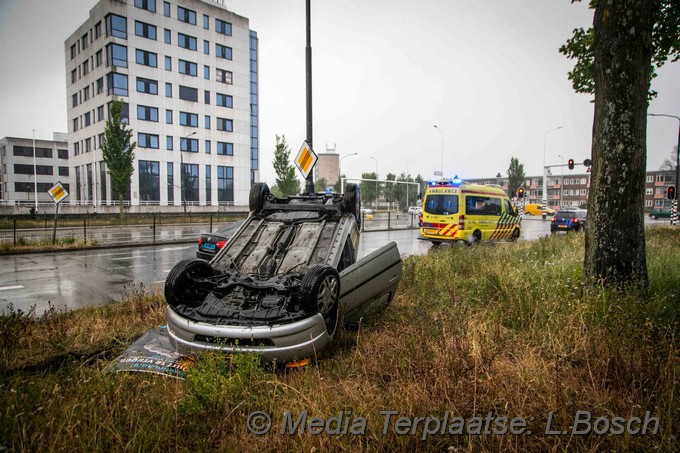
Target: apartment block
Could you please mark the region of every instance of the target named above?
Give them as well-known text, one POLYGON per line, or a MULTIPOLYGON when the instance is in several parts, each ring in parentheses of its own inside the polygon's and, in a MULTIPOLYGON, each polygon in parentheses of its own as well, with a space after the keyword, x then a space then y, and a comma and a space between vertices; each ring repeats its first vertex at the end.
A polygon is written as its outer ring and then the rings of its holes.
POLYGON ((0 182, 0 206, 19 206, 34 207, 37 198, 39 208, 46 205, 50 206, 54 204, 47 192, 56 182, 61 182, 66 190, 70 193, 71 185, 67 137, 65 133, 53 133, 53 140, 12 137, 5 137, 0 140, 0 163, 1 167, 0 182))
POLYGON ((185 204, 200 206, 247 205, 250 186, 259 179, 258 103, 258 35, 249 28, 249 20, 228 10, 220 0, 101 0, 90 10, 88 19, 65 42, 69 149, 72 178, 71 203, 78 205, 110 205, 118 203, 118 194, 111 193, 110 177, 103 161, 101 147, 111 102, 117 100, 124 102, 124 120, 134 132, 133 139, 137 144, 131 188, 124 196, 125 202, 135 206, 153 205, 168 206, 185 204))

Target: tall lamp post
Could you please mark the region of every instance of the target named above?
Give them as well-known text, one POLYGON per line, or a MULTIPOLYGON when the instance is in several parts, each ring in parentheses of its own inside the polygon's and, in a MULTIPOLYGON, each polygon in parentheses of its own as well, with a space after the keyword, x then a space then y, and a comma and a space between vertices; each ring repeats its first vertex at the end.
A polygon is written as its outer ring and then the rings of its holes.
MULTIPOLYGON (((347 157, 354 156, 360 154, 357 152, 349 154, 348 154, 344 156, 340 157, 339 162, 339 180, 341 183, 342 179, 342 172, 341 170, 342 160, 346 158, 347 157)), ((343 193, 344 193, 344 188, 342 187, 340 187, 340 192, 343 193)))
POLYGON ((435 125, 434 124, 434 128, 435 128, 440 132, 441 136, 441 164, 440 171, 441 173, 440 175, 443 179, 444 175, 443 169, 444 165, 444 139, 443 132, 439 126, 435 125))
POLYGON ((370 156, 369 157, 369 158, 375 160, 375 164, 376 168, 375 173, 375 187, 376 191, 375 206, 377 210, 378 200, 378 162, 377 158, 370 156))
POLYGON ((183 166, 183 160, 182 141, 186 141, 190 137, 198 133, 195 131, 185 136, 180 139, 180 184, 184 214, 187 212, 186 203, 185 185, 184 182, 185 178, 185 174, 183 166))
POLYGON ((407 181, 406 188, 406 208, 410 207, 409 192, 409 187, 410 183, 409 178, 410 173, 409 170, 409 165, 412 163, 416 163, 413 161, 408 161, 406 167, 407 171, 406 172, 406 183, 407 181))
POLYGON ((542 217, 545 221, 546 218, 547 198, 547 178, 546 159, 547 137, 549 133, 557 130, 562 129, 562 125, 545 132, 544 136, 543 157, 543 173, 542 208, 542 217))
POLYGON ((676 195, 672 203, 671 224, 673 225, 678 224, 678 207, 677 190, 680 183, 680 117, 674 115, 664 114, 653 114, 649 113, 648 116, 661 117, 665 117, 674 118, 679 121, 678 134, 678 142, 676 152, 676 158, 675 181, 676 195))
POLYGON ((33 156, 34 178, 34 192, 35 212, 37 215, 38 207, 38 203, 37 180, 37 171, 36 154, 35 135, 36 129, 33 129, 32 142, 33 140, 33 156))
MULTIPOLYGON (((561 169, 561 173, 560 194, 560 207, 561 209, 564 205, 563 201, 564 195, 564 168, 562 165, 561 169)), ((563 166, 564 164, 564 157, 560 155, 557 156, 561 159, 561 162, 563 166)))

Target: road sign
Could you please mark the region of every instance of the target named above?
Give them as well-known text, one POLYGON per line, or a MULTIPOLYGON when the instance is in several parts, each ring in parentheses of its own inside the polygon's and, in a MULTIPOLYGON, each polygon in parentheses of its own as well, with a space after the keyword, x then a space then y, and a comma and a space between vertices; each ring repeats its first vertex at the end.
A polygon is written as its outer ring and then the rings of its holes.
POLYGON ((434 171, 434 176, 442 176, 443 178, 443 172, 441 171, 434 171))
POLYGON ((65 188, 63 186, 61 182, 57 182, 55 185, 48 190, 48 193, 53 200, 55 204, 58 204, 69 195, 65 188))
POLYGON ((304 141, 295 159, 295 163, 297 167, 303 175, 303 179, 307 179, 313 168, 318 158, 312 149, 306 141, 304 141))

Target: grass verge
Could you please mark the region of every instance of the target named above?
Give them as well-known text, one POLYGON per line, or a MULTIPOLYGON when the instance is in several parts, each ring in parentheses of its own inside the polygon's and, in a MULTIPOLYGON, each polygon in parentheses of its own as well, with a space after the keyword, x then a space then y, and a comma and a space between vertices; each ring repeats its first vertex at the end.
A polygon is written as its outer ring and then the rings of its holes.
POLYGON ((102 371, 141 332, 164 323, 162 297, 139 291, 120 304, 62 314, 55 310, 38 321, 23 313, 9 313, 0 319, 0 447, 19 450, 249 450, 253 451, 400 450, 440 451, 537 450, 647 450, 677 451, 680 414, 678 379, 678 307, 680 303, 679 231, 668 228, 648 229, 647 246, 650 283, 647 291, 632 287, 620 292, 582 287, 583 235, 555 236, 527 243, 441 248, 425 256, 407 258, 398 296, 378 320, 370 320, 357 331, 341 331, 335 343, 314 366, 290 372, 262 368, 249 356, 205 355, 185 382, 143 374, 110 374, 102 371), (531 434, 513 435, 426 435, 422 422, 412 434, 398 435, 391 424, 383 434, 384 416, 379 413, 391 409, 405 416, 470 417, 525 417, 531 434), (660 419, 657 434, 573 434, 570 427, 578 411, 591 411, 594 417, 644 417, 646 412, 660 419), (364 416, 367 424, 364 435, 280 434, 285 411, 290 411, 294 419, 305 409, 310 416, 353 421, 364 416), (245 420, 253 410, 271 413, 275 429, 260 437, 248 432, 245 420), (547 419, 552 411, 552 430, 561 434, 545 435, 547 419))

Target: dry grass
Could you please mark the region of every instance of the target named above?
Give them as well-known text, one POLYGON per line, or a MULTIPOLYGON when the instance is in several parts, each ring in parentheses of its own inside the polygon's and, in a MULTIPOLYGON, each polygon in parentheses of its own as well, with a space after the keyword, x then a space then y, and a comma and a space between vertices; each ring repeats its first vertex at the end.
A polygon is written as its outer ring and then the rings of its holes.
POLYGON ((581 286, 583 236, 577 235, 554 237, 526 243, 444 248, 404 261, 404 277, 397 297, 380 318, 369 320, 357 331, 341 331, 338 339, 313 367, 291 372, 262 368, 249 356, 206 355, 185 382, 146 375, 112 375, 101 371, 138 334, 163 322, 162 298, 138 293, 124 303, 102 308, 49 316, 37 323, 5 318, 2 328, 15 334, 3 336, 0 394, 0 445, 19 450, 144 450, 359 451, 601 450, 676 451, 679 446, 678 353, 679 256, 680 232, 665 227, 648 230, 649 291, 632 288, 616 293, 603 290, 589 291, 581 286), (414 435, 382 434, 383 410, 396 410, 407 416, 487 416, 527 417, 532 435, 432 435, 421 441, 422 428, 414 435), (254 409, 271 413, 279 431, 284 412, 308 411, 310 416, 331 417, 343 411, 369 420, 366 435, 283 435, 275 431, 260 437, 247 432, 246 417, 254 409), (553 429, 567 429, 577 410, 592 411, 594 416, 641 416, 647 411, 661 419, 657 435, 543 435, 547 416, 554 410, 553 429))

